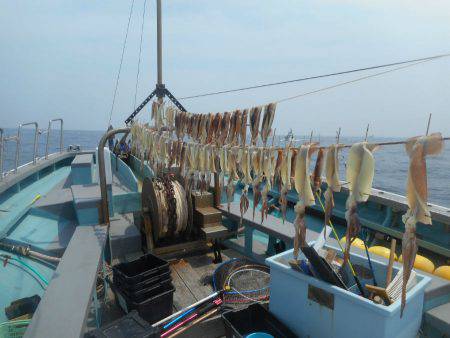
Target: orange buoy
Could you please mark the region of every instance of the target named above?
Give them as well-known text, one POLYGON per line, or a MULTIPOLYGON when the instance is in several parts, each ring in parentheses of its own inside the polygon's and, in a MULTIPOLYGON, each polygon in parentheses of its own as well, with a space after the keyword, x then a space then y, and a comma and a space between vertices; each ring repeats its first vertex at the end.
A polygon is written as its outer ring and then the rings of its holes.
MULTIPOLYGON (((369 252, 386 258, 389 259, 390 255, 390 249, 382 246, 373 246, 368 249, 369 252)), ((394 252, 394 259, 397 260, 397 256, 394 252)))
MULTIPOLYGON (((414 268, 424 271, 428 273, 432 274, 435 269, 434 263, 432 261, 425 257, 417 254, 415 260, 414 264, 414 268)), ((399 261, 402 262, 402 256, 400 256, 399 261)))
MULTIPOLYGON (((357 247, 362 250, 365 250, 364 243, 361 239, 357 238, 351 243, 351 246, 353 246, 357 247)), ((340 241, 341 245, 344 246, 345 246, 346 241, 346 237, 344 235, 340 241)))
POLYGON ((450 280, 450 266, 440 266, 434 271, 434 275, 438 276, 445 279, 450 280))

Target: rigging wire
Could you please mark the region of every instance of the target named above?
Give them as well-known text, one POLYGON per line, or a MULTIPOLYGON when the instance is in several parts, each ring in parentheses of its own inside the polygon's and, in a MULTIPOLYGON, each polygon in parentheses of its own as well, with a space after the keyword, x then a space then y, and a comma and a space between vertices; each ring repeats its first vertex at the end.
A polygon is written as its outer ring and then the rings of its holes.
POLYGON ((134 4, 135 0, 132 0, 130 8, 130 11, 127 25, 126 32, 123 44, 120 62, 116 79, 115 87, 111 108, 109 118, 108 127, 111 123, 111 121, 114 107, 117 94, 118 86, 123 62, 124 54, 128 37, 129 29, 133 11, 134 4))
POLYGON ((136 108, 136 104, 138 87, 140 71, 141 57, 142 51, 143 37, 143 33, 145 20, 146 4, 147 0, 144 0, 143 10, 142 19, 141 30, 140 37, 139 54, 137 71, 135 89, 133 108, 134 111, 136 108))
POLYGON ((419 64, 435 60, 435 58, 431 59, 426 59, 415 63, 409 64, 391 69, 384 71, 368 75, 350 80, 342 82, 337 83, 333 85, 320 88, 315 90, 302 93, 298 94, 288 97, 275 101, 277 103, 285 102, 305 96, 332 89, 357 82, 389 73, 390 73, 407 68, 415 66, 419 64))
POLYGON ((376 69, 383 68, 405 64, 415 63, 433 60, 445 57, 450 56, 450 53, 438 55, 415 59, 406 60, 392 63, 373 66, 343 71, 319 75, 306 77, 290 80, 276 82, 250 86, 232 89, 213 92, 205 93, 189 96, 182 97, 177 100, 186 100, 190 99, 223 94, 255 89, 274 86, 298 82, 335 76, 342 75, 364 71, 376 69))

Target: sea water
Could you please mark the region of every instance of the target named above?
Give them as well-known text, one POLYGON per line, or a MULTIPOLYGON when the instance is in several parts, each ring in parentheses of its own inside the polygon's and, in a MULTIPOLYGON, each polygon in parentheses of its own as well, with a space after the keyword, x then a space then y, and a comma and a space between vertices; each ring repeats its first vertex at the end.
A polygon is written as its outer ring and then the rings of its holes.
MULTIPOLYGON (((406 194, 406 185, 409 160, 403 145, 381 146, 374 154, 376 165, 373 187, 402 195, 406 194)), ((427 158, 429 202, 450 208, 450 195, 448 191, 450 187, 450 144, 448 144, 440 155, 427 158)), ((80 145, 82 150, 90 150, 96 148, 100 139, 104 132, 100 131, 88 131, 64 130, 64 149, 71 145, 80 145)), ((22 132, 22 150, 19 164, 29 163, 32 159, 33 154, 34 130, 26 128, 22 132)), ((4 172, 14 168, 16 143, 11 141, 5 145, 4 172)), ((59 150, 59 130, 55 129, 50 135, 49 154, 59 150)), ((349 149, 342 149, 340 157, 340 178, 345 181, 345 164, 349 149)), ((38 156, 45 156, 46 134, 41 134, 38 141, 38 156)), ((368 142, 376 142, 397 141, 399 138, 385 138, 369 137, 368 142)), ((361 138, 348 138, 342 137, 339 142, 349 144, 361 141, 361 138)), ((322 136, 320 140, 321 145, 327 145, 333 143, 335 138, 322 136)), ((293 145, 297 146, 309 138, 304 136, 294 137, 293 145)), ((6 129, 4 134, 8 136, 17 134, 17 129, 6 129)), ((275 145, 284 146, 284 140, 282 136, 275 140, 275 145)), ((311 161, 311 171, 315 163, 315 155, 311 161)), ((315 137, 312 141, 319 141, 315 137)))

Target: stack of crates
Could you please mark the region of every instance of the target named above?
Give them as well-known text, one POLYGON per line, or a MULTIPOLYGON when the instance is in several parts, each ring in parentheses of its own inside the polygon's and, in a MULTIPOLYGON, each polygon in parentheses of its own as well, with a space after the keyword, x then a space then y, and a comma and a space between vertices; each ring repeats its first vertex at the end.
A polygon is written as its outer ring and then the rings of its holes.
POLYGON ((154 323, 168 316, 172 313, 173 305, 173 294, 175 290, 170 274, 170 270, 168 262, 152 254, 146 254, 138 259, 130 262, 123 263, 113 266, 113 289, 119 306, 127 313, 133 310, 137 310, 140 316, 150 323, 154 323))

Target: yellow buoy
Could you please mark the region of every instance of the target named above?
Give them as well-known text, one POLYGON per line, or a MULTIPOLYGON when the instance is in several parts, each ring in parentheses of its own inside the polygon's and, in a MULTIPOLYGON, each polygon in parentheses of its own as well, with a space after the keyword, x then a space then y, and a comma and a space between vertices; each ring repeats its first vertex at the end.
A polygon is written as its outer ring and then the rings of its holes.
POLYGON ((450 280, 450 266, 440 266, 434 271, 434 275, 438 276, 445 279, 450 280))
MULTIPOLYGON (((389 259, 390 255, 390 249, 382 246, 373 246, 368 249, 369 252, 386 258, 389 259)), ((397 256, 398 255, 394 254, 394 259, 397 260, 397 256)))
MULTIPOLYGON (((352 242, 352 244, 351 245, 359 248, 363 250, 365 249, 364 244, 364 243, 361 239, 357 238, 352 242)), ((346 237, 344 235, 340 241, 340 243, 343 245, 341 246, 345 246, 346 241, 346 237)))
MULTIPOLYGON (((416 255, 415 261, 414 264, 414 268, 427 272, 431 274, 432 274, 435 269, 435 267, 432 261, 425 257, 420 255, 416 255)), ((402 256, 400 256, 399 261, 402 262, 402 256)))

